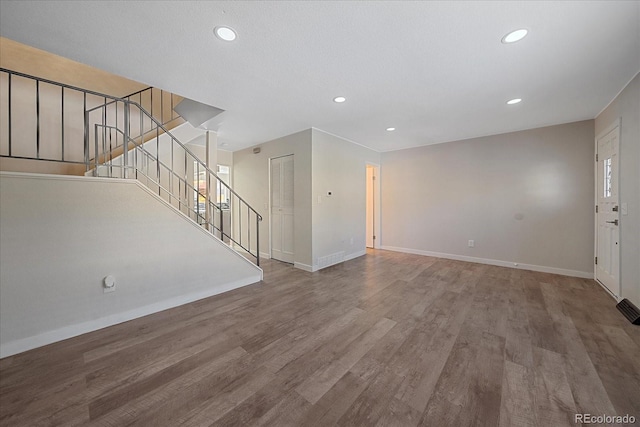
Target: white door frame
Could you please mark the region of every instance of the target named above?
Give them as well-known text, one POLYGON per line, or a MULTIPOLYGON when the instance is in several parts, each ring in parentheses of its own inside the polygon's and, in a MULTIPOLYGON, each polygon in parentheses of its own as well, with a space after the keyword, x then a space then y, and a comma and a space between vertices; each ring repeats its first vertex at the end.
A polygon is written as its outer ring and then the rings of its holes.
MULTIPOLYGON (((617 301, 622 299, 621 272, 621 243, 618 247, 618 269, 617 273, 618 283, 618 288, 621 295, 616 295, 597 279, 597 266, 595 262, 598 252, 598 216, 594 213, 594 262, 593 278, 605 291, 617 301)), ((598 155, 598 141, 617 127, 618 129, 618 165, 616 178, 618 187, 618 201, 620 206, 620 163, 621 165, 620 140, 621 135, 620 128, 620 118, 617 118, 616 120, 596 136, 594 142, 595 154, 598 155)), ((598 206, 598 200, 600 185, 598 178, 599 165, 596 159, 594 169, 594 206, 598 206)), ((622 215, 619 215, 619 219, 620 227, 618 231, 619 239, 622 234, 621 232, 622 226, 622 215)))
MULTIPOLYGON (((365 182, 366 180, 366 170, 369 166, 374 168, 375 179, 374 192, 374 218, 373 225, 375 238, 373 241, 373 249, 380 249, 382 244, 381 229, 380 225, 381 223, 381 199, 380 195, 381 191, 381 168, 379 164, 370 162, 365 163, 365 182)), ((365 237, 366 235, 366 216, 365 218, 365 237)), ((365 238, 365 247, 366 245, 366 236, 365 238)), ((369 209, 368 205, 365 209, 369 209)))

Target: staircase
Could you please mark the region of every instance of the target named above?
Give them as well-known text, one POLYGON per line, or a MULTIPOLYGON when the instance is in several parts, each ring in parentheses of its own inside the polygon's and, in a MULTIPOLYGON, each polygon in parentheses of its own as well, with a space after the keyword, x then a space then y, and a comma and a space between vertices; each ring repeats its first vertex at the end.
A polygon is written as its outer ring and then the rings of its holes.
POLYGON ((1 110, 0 159, 6 164, 43 164, 67 174, 83 174, 96 177, 136 179, 184 215, 243 255, 260 265, 259 236, 260 214, 222 180, 216 174, 206 162, 199 158, 171 133, 171 129, 185 121, 173 110, 181 98, 158 89, 148 88, 123 98, 119 98, 1 68, 0 73, 1 110))

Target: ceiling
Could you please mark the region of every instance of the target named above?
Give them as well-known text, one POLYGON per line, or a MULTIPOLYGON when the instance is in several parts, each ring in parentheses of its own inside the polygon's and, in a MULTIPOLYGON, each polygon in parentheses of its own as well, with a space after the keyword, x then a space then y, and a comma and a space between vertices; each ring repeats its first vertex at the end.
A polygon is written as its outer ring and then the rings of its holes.
POLYGON ((10 1, 0 1, 0 35, 136 81, 143 82, 225 110, 217 124, 218 142, 226 144, 225 149, 237 150, 312 127, 316 127, 381 152, 594 118, 640 70, 640 1, 537 1, 527 2, 443 1, 244 1, 128 1, 124 2, 10 1), (228 25, 239 33, 235 42, 223 42, 213 35, 214 26, 228 25), (530 30, 528 36, 515 44, 501 44, 503 35, 520 27, 530 30), (510 106, 505 101, 522 97, 522 103, 510 106), (332 102, 335 96, 346 96, 344 104, 332 102))

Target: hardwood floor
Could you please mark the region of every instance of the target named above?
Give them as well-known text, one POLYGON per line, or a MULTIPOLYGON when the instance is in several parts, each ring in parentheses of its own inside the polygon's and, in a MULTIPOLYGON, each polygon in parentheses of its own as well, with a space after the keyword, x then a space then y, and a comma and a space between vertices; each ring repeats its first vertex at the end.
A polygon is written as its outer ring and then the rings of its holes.
POLYGON ((370 251, 366 256, 311 274, 274 261, 264 262, 264 282, 0 360, 0 425, 193 426, 224 425, 339 426, 575 426, 574 413, 633 415, 640 420, 640 327, 631 325, 615 308, 615 303, 595 281, 484 265, 382 251, 370 251))

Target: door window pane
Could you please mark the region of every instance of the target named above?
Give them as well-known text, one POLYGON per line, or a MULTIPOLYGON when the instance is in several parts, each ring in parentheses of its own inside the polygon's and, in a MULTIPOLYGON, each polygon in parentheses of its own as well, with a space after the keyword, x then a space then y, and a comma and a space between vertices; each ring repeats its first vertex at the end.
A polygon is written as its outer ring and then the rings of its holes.
POLYGON ((612 193, 612 158, 607 158, 604 162, 604 197, 611 197, 612 193))

